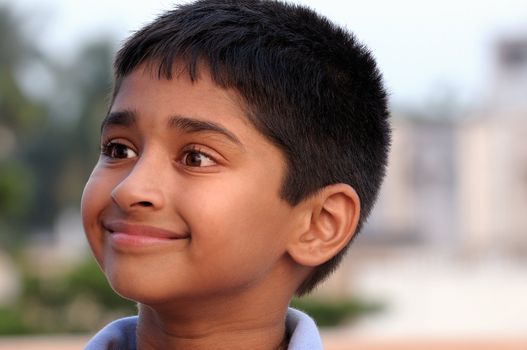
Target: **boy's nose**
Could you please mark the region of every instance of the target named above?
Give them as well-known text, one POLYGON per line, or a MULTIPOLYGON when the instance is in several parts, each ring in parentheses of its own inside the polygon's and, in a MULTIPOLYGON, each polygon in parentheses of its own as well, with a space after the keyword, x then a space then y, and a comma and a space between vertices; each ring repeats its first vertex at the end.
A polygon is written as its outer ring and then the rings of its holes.
POLYGON ((164 194, 162 188, 162 181, 160 172, 156 171, 157 167, 153 164, 149 164, 143 160, 139 160, 130 171, 113 190, 111 194, 112 200, 124 211, 145 208, 149 208, 155 210, 162 208, 165 203, 164 194))

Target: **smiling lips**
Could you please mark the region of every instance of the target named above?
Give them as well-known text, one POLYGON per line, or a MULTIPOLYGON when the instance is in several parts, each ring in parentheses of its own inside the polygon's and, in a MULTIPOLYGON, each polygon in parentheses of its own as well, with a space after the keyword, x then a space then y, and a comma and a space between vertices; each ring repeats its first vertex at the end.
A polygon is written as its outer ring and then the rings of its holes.
POLYGON ((151 226, 130 224, 122 222, 110 222, 103 225, 110 234, 111 243, 120 246, 133 246, 137 247, 171 243, 176 240, 182 240, 190 238, 190 234, 182 234, 151 226))

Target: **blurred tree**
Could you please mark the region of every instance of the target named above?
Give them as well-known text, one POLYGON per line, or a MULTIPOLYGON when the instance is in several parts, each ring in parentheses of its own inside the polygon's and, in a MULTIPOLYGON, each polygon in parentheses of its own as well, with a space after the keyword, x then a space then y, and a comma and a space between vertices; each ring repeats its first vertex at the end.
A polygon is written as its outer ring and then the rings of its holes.
POLYGON ((28 215, 30 207, 34 197, 35 182, 31 167, 27 163, 20 159, 28 142, 39 130, 46 120, 45 106, 41 103, 35 101, 25 94, 17 80, 17 74, 27 62, 35 59, 38 55, 25 34, 20 29, 20 19, 11 12, 5 5, 0 5, 0 132, 1 136, 0 143, 0 239, 11 242, 16 240, 20 236, 15 233, 20 231, 28 215))
MULTIPOLYGON (((78 205, 83 186, 98 154, 98 125, 106 111, 107 95, 110 89, 112 46, 108 41, 88 43, 81 48, 76 59, 69 63, 59 64, 40 52, 30 33, 24 32, 23 20, 4 5, 0 5, 0 242, 0 246, 13 243, 35 231, 49 231, 58 213, 64 208, 78 205), (46 94, 47 99, 37 99, 23 90, 20 77, 36 65, 44 67, 53 81, 46 94)), ((30 79, 29 84, 39 85, 38 76, 33 83, 30 79)))
POLYGON ((66 153, 66 158, 60 180, 61 187, 56 191, 62 206, 77 206, 80 200, 80 196, 85 183, 99 155, 99 133, 100 123, 107 111, 108 97, 111 86, 111 65, 113 53, 112 45, 107 41, 89 43, 81 50, 75 62, 63 73, 64 81, 61 90, 76 87, 76 95, 78 99, 78 109, 68 134, 66 153))
POLYGON ((53 95, 53 99, 47 102, 52 114, 47 128, 28 146, 26 155, 28 162, 34 165, 39 174, 47 174, 37 180, 36 200, 42 203, 50 203, 49 207, 44 210, 41 206, 33 206, 30 211, 31 219, 34 224, 50 226, 61 208, 78 207, 83 187, 99 153, 99 124, 106 112, 107 95, 110 88, 112 45, 107 42, 92 42, 83 47, 75 60, 66 66, 55 67, 53 74, 56 80, 56 91, 53 95))
POLYGON ((4 4, 0 4, 0 118, 1 124, 19 132, 34 130, 43 120, 42 106, 29 98, 24 94, 19 85, 16 78, 16 74, 30 62, 38 58, 43 58, 32 44, 27 33, 25 33, 21 30, 23 21, 17 16, 4 4))

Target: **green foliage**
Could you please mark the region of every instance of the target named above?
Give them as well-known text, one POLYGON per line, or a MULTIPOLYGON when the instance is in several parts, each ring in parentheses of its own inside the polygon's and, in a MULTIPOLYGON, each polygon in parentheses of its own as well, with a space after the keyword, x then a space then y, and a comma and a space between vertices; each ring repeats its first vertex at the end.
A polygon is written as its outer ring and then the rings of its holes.
POLYGON ((57 333, 87 332, 99 328, 108 321, 117 317, 136 313, 136 305, 132 302, 121 298, 113 292, 93 259, 89 259, 67 272, 51 276, 40 276, 30 269, 24 269, 22 277, 22 292, 18 301, 9 307, 0 308, 0 334, 57 333))
POLYGON ((34 182, 30 172, 26 165, 16 161, 13 161, 8 164, 0 163, 0 221, 7 221, 10 219, 16 220, 24 215, 31 201, 34 189, 32 186, 34 182))
POLYGON ((66 276, 65 282, 68 294, 77 296, 82 295, 88 295, 106 310, 117 310, 129 313, 135 313, 136 307, 134 303, 120 297, 110 288, 106 279, 92 258, 80 265, 66 276))
POLYGON ((305 312, 314 318, 318 326, 323 327, 337 326, 345 322, 351 322, 355 319, 366 314, 380 311, 384 308, 382 304, 373 302, 367 302, 357 299, 332 299, 296 298, 291 301, 291 306, 305 312))
POLYGON ((11 308, 0 308, 0 335, 5 334, 26 334, 31 333, 31 329, 25 324, 21 314, 18 310, 11 308))

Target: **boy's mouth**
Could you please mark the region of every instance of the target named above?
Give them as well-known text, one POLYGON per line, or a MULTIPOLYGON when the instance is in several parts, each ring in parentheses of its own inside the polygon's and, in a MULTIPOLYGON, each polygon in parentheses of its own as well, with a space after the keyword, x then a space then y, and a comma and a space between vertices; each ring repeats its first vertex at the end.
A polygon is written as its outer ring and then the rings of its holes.
POLYGON ((168 243, 175 240, 182 240, 191 238, 189 233, 180 233, 148 225, 127 223, 122 221, 111 221, 103 224, 104 229, 110 234, 110 238, 113 243, 120 245, 126 245, 139 246, 157 244, 168 243))

